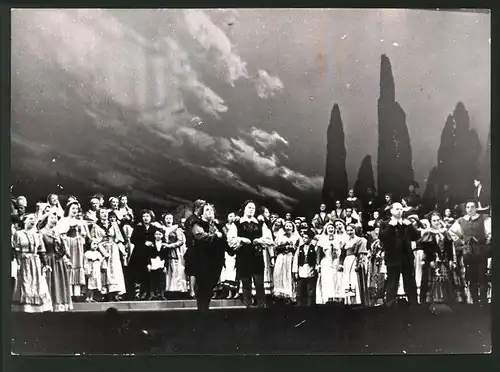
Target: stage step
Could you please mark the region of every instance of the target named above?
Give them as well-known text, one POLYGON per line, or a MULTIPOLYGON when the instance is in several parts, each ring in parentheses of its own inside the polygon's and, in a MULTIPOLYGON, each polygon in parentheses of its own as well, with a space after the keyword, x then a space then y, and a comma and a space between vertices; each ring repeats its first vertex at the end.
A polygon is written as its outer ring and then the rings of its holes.
MULTIPOLYGON (((85 303, 87 302, 74 303, 74 311, 81 312, 103 312, 110 308, 114 308, 120 311, 159 311, 182 310, 197 310, 196 301, 192 299, 188 300, 178 300, 156 301, 131 301, 107 302, 85 303)), ((223 300, 212 300, 209 307, 212 309, 244 308, 244 306, 240 300, 230 299, 225 299, 223 300)))

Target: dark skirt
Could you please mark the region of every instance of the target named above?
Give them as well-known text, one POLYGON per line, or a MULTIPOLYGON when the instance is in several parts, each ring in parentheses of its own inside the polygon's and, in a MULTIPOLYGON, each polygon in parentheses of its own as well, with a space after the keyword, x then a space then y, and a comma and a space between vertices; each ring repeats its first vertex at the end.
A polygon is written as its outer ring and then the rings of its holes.
POLYGON ((47 254, 47 264, 53 270, 47 272, 46 275, 47 282, 52 301, 54 311, 68 311, 73 309, 73 305, 71 297, 71 284, 70 279, 71 271, 69 267, 64 263, 62 259, 53 254, 47 254))
POLYGON ((378 300, 382 300, 384 298, 384 294, 385 278, 383 273, 381 273, 381 269, 383 264, 383 258, 379 257, 374 257, 370 262, 370 268, 369 272, 368 289, 369 296, 372 303, 376 303, 378 300))
POLYGON ((447 263, 439 262, 434 269, 430 268, 429 271, 429 287, 426 300, 427 303, 442 303, 449 304, 455 302, 457 298, 456 293, 456 288, 453 282, 453 275, 447 263))

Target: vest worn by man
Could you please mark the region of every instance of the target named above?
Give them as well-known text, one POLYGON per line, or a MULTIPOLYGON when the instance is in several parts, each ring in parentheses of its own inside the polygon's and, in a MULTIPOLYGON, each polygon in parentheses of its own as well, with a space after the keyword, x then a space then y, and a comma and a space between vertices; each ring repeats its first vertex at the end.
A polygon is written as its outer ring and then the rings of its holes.
POLYGON ((311 246, 310 246, 306 257, 304 250, 304 246, 299 247, 298 264, 299 267, 303 266, 307 263, 310 267, 314 268, 316 264, 316 253, 315 249, 311 246))
POLYGON ((481 215, 478 218, 472 219, 459 218, 458 222, 462 230, 463 236, 466 243, 463 248, 464 250, 464 254, 486 255, 488 251, 488 247, 486 243, 485 216, 481 215))

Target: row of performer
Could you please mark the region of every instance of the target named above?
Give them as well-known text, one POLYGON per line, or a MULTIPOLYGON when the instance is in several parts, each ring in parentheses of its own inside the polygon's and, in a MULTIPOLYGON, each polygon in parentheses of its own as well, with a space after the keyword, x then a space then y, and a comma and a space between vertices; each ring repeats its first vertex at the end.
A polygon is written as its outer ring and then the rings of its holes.
POLYGON ((267 208, 258 209, 253 201, 245 202, 239 214, 231 213, 223 223, 216 219, 214 206, 202 200, 195 201, 192 215, 177 225, 172 214, 165 213, 158 222, 151 210, 141 210, 138 223, 134 222, 133 211, 127 206, 121 209, 99 207, 99 200, 95 200, 94 216, 83 219, 80 202, 71 199, 63 209, 58 205, 41 208, 35 213, 13 216, 12 231, 12 247, 13 307, 25 312, 66 311, 73 309, 73 301, 164 300, 166 293, 189 294, 195 297, 200 310, 207 310, 215 292, 230 297, 240 296, 245 306, 264 307, 277 300, 305 305, 339 302, 349 305, 394 305, 399 295, 404 295, 410 303, 451 302, 487 302, 491 271, 491 222, 489 216, 478 213, 476 201, 465 202, 466 212, 449 226, 437 211, 429 214, 427 220, 412 216, 404 218, 404 206, 396 202, 390 207, 390 217, 378 222, 367 232, 363 232, 358 221, 350 215, 343 218, 318 220, 323 211, 314 217, 312 226, 305 220, 294 221, 273 217, 267 208))

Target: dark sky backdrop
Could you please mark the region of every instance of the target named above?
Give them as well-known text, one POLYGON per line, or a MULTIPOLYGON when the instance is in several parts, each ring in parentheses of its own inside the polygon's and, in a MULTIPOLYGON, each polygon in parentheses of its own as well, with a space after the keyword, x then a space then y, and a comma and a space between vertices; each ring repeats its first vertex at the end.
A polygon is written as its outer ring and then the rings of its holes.
POLYGON ((346 136, 348 181, 353 186, 362 158, 369 153, 376 163, 380 54, 385 53, 391 59, 396 85, 396 98, 406 113, 412 145, 416 178, 423 188, 430 168, 435 165, 442 127, 458 101, 463 101, 483 144, 490 128, 490 15, 425 10, 290 10, 71 10, 15 10, 12 14, 12 179, 16 191, 40 197, 49 191, 86 194, 96 190, 111 193, 126 190, 134 200, 168 206, 202 196, 223 204, 251 197, 266 199, 271 205, 292 206, 296 200, 316 200, 321 193, 326 151, 326 132, 333 103, 340 105, 346 136))

